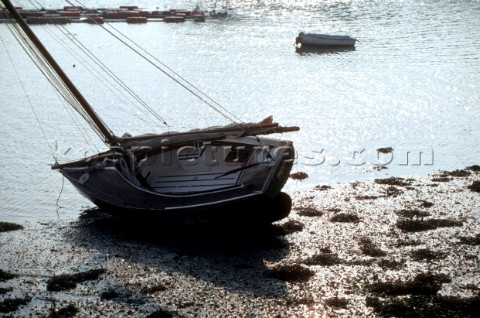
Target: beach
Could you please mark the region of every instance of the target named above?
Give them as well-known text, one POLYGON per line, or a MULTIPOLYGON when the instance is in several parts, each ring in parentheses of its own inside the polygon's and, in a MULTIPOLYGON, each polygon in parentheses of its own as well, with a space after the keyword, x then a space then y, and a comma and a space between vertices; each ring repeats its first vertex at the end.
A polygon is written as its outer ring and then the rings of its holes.
POLYGON ((98 210, 87 211, 74 221, 27 222, 18 229, 10 228, 11 223, 2 222, 0 237, 0 316, 5 317, 311 317, 424 317, 428 316, 473 317, 480 303, 480 268, 479 264, 480 222, 480 166, 471 166, 460 170, 444 171, 413 178, 388 178, 334 185, 319 185, 306 192, 290 194, 293 207, 288 217, 267 227, 258 227, 248 223, 240 226, 166 227, 142 221, 116 219, 98 210))

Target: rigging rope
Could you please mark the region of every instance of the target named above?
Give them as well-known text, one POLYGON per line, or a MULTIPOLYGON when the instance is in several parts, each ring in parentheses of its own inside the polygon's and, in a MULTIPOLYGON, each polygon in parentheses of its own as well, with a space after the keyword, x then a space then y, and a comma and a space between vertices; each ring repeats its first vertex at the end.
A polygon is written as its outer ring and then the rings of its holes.
MULTIPOLYGON (((137 95, 131 90, 117 77, 109 70, 105 66, 101 66, 101 62, 93 56, 93 54, 87 50, 84 46, 80 47, 79 45, 79 41, 75 39, 75 36, 68 32, 65 27, 60 28, 56 23, 55 25, 58 30, 64 34, 67 38, 74 39, 77 41, 70 41, 73 43, 89 57, 94 62, 98 65, 105 71, 118 83, 126 90, 124 91, 120 90, 117 86, 112 85, 110 86, 116 88, 117 91, 121 93, 123 92, 123 96, 127 99, 129 99, 126 94, 125 91, 130 92, 130 96, 131 96, 149 112, 159 121, 165 124, 167 123, 162 119, 137 95)), ((49 28, 43 27, 44 31, 48 32, 51 36, 73 56, 78 56, 76 57, 84 60, 79 54, 75 54, 72 49, 65 45, 64 41, 61 41, 49 28)), ((83 108, 79 108, 74 105, 71 105, 80 113, 90 126, 93 122, 84 116, 88 116, 86 112, 83 112, 83 108)), ((82 126, 80 121, 73 119, 80 131, 80 126, 86 131, 81 133, 84 135, 84 139, 89 143, 89 139, 85 138, 87 130, 82 126)), ((134 114, 148 126, 153 130, 154 130, 151 125, 149 125, 145 118, 138 115, 134 111, 134 114)), ((90 72, 95 76, 91 70, 92 68, 89 64, 85 62, 85 67, 90 68, 90 72)), ((102 83, 106 88, 113 92, 103 81, 102 83)), ((70 115, 75 113, 70 112, 70 108, 66 108, 70 113, 70 115)), ((30 0, 30 4, 35 7, 35 5, 30 0)), ((122 101, 122 100, 117 94, 113 93, 115 95, 122 101)), ((128 103, 124 102, 128 109, 128 103)), ((68 103, 72 104, 71 99, 68 103)), ((105 76, 102 77, 106 80, 105 76)), ((66 94, 62 94, 63 97, 66 94)), ((99 72, 96 73, 100 74, 99 72)))
POLYGON ((110 24, 107 24, 132 44, 129 44, 113 33, 104 26, 99 24, 105 31, 109 33, 153 66, 160 71, 173 80, 207 105, 213 109, 225 118, 231 121, 232 123, 237 124, 241 121, 224 107, 219 104, 177 73, 139 46, 125 35, 118 30, 110 24), (148 58, 131 45, 137 46, 136 47, 144 52, 144 54, 148 55, 151 59, 148 58), (155 63, 156 62, 165 68, 164 69, 155 63))
POLYGON ((55 89, 93 128, 102 140, 102 135, 100 131, 93 122, 80 104, 50 66, 48 63, 38 51, 23 32, 19 26, 15 25, 13 33, 27 54, 40 70, 55 89))
MULTIPOLYGON (((69 94, 68 90, 60 88, 63 83, 58 83, 58 79, 54 78, 55 74, 50 70, 46 68, 47 66, 38 57, 34 48, 32 48, 31 43, 19 33, 21 30, 18 25, 14 24, 9 24, 8 26, 12 34, 25 52, 30 57, 34 64, 36 64, 40 71, 54 87, 56 93, 63 97, 59 99, 65 105, 64 100, 70 104, 75 102, 69 94)), ((87 135, 86 130, 78 119, 77 120, 75 114, 70 107, 65 107, 70 116, 75 123, 83 137, 91 147, 93 151, 92 147, 88 141, 92 139, 86 137, 87 135)), ((33 106, 24 87, 22 82, 22 87, 29 101, 31 107, 43 132, 44 131, 33 106)), ((20 77, 14 66, 17 75, 20 80, 20 77)), ((46 134, 44 139, 47 139, 46 134)), ((54 159, 56 160, 55 156, 53 155, 54 159)))
POLYGON ((19 43, 31 59, 37 66, 47 79, 62 97, 78 112, 91 127, 100 138, 100 139, 105 141, 103 132, 100 126, 97 125, 97 121, 93 118, 90 115, 73 94, 66 84, 53 68, 44 56, 30 40, 23 30, 19 25, 15 24, 11 30, 15 30, 13 33, 19 43))
MULTIPOLYGON (((131 43, 129 44, 109 30, 103 25, 95 21, 94 22, 122 43, 145 60, 192 94, 231 122, 235 124, 242 123, 242 121, 213 99, 196 87, 191 83, 155 57, 113 26, 107 22, 108 26, 114 30, 131 43), (143 54, 137 50, 137 49, 141 50, 143 54), (145 53, 149 58, 144 55, 145 53), (136 50, 133 46, 137 48, 136 50)), ((87 10, 87 7, 78 0, 75 1, 87 10)))
MULTIPOLYGON (((141 106, 145 109, 146 112, 151 114, 157 121, 167 126, 168 126, 167 122, 163 119, 144 101, 132 90, 103 63, 97 58, 79 41, 64 27, 54 23, 58 30, 64 34, 78 48, 112 79, 124 89, 122 91, 119 87, 112 85, 110 89, 104 82, 101 83, 121 101, 123 102, 126 107, 132 110, 125 101, 113 92, 112 88, 122 95, 128 100, 131 99, 126 95, 128 94, 141 106)), ((76 56, 85 62, 85 64, 83 64, 90 72, 94 76, 98 79, 89 63, 86 63, 84 58, 70 49, 51 32, 46 28, 43 29, 48 32, 55 38, 56 38, 58 43, 64 47, 72 56, 76 56)), ((137 117, 153 130, 155 130, 147 121, 143 115, 143 117, 134 112, 137 117)), ((96 71, 97 74, 107 80, 106 76, 102 75, 100 72, 96 71)), ((30 4, 38 9, 37 5, 36 5, 29 0, 30 4)), ((37 2, 38 6, 43 9, 43 6, 37 2)), ((73 6, 73 4, 69 2, 69 4, 73 6)))
MULTIPOLYGON (((69 47, 47 28, 44 29, 51 34, 50 35, 72 55, 77 57, 82 65, 96 78, 101 82, 104 87, 114 95, 128 108, 132 111, 125 99, 129 99, 127 94, 124 92, 126 91, 141 105, 159 121, 166 125, 166 122, 157 114, 137 95, 99 60, 82 44, 76 39, 74 35, 69 32, 65 27, 56 25, 58 30, 68 37, 72 39, 71 42, 84 53, 89 58, 118 84, 126 90, 122 90, 114 85, 108 86, 105 81, 109 81, 102 73, 98 71, 87 62, 86 59, 69 47), (123 95, 124 99, 118 95, 123 95), (116 90, 119 94, 115 93, 116 90), (102 77, 104 81, 101 80, 102 77)), ((139 120, 141 120, 153 130, 155 130, 145 119, 145 117, 139 116, 137 113, 133 112, 139 120)))
MULTIPOLYGON (((156 68, 192 94, 225 118, 240 127, 243 122, 221 105, 200 90, 191 83, 148 52, 142 48, 124 34, 110 24, 108 24, 110 28, 116 32, 117 34, 108 29, 103 25, 96 22, 98 26, 102 27, 104 30, 156 68)), ((68 91, 66 87, 36 50, 31 45, 27 45, 29 51, 33 52, 35 58, 31 58, 40 62, 34 62, 38 65, 42 65, 43 72, 48 79, 58 91, 93 128, 103 141, 103 136, 100 130, 96 126, 93 121, 83 109, 79 103, 68 91)), ((150 113, 161 122, 168 126, 166 122, 149 106, 144 102, 119 79, 103 64, 90 52, 72 36, 70 37, 76 40, 72 42, 79 48, 103 70, 122 87, 138 102, 150 113)), ((63 26, 64 31, 62 31, 68 38, 69 33, 63 26)), ((76 0, 82 7, 87 8, 80 1, 76 0)), ((36 5, 32 3, 32 0, 27 0, 35 7, 36 5)))
POLYGON ((38 123, 43 136, 54 160, 56 161, 56 158, 53 150, 48 141, 47 135, 46 134, 41 124, 40 125, 40 120, 38 114, 37 114, 29 96, 23 83, 20 78, 18 71, 13 62, 10 54, 2 38, 2 43, 9 60, 17 77, 26 97, 36 119, 37 123, 38 123))

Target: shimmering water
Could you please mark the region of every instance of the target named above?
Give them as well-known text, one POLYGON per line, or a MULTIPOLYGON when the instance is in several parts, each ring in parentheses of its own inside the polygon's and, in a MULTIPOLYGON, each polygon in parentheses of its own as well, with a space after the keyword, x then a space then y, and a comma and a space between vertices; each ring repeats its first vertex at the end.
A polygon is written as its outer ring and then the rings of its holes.
MULTIPOLYGON (((200 89, 244 122, 257 121, 269 115, 282 124, 300 126, 301 131, 282 136, 294 140, 298 154, 293 172, 305 172, 310 176, 302 181, 290 180, 284 189, 291 194, 317 185, 368 179, 389 176, 413 176, 445 169, 455 169, 479 163, 480 149, 480 1, 322 1, 166 1, 154 6, 150 1, 111 1, 88 1, 91 7, 116 7, 130 3, 146 9, 193 8, 197 3, 205 10, 228 11, 228 17, 218 19, 208 18, 205 23, 188 22, 177 24, 155 22, 139 25, 112 23, 113 27, 135 41, 162 62, 200 89), (300 31, 348 34, 358 39, 355 49, 330 51, 295 49, 293 40, 300 31), (378 154, 376 148, 393 147, 392 154, 378 154), (377 169, 378 164, 385 164, 385 169, 377 169)), ((102 149, 102 144, 93 134, 89 143, 85 142, 66 108, 11 35, 6 24, 0 24, 0 110, 1 114, 0 195, 0 219, 15 221, 72 218, 91 205, 49 167, 55 157, 62 161, 75 159, 102 149)), ((36 32, 92 104, 116 134, 182 129, 226 123, 225 118, 200 103, 187 92, 133 54, 100 27, 84 24, 68 24, 66 34, 56 26, 33 26, 36 32), (118 101, 118 93, 98 84, 78 58, 69 54, 68 38, 76 38, 111 68, 169 124, 167 128, 142 121, 143 112, 136 112, 118 101)), ((62 1, 49 1, 43 5, 49 8, 69 5, 62 1)), ((14 1, 15 5, 33 9, 29 1, 14 1)))

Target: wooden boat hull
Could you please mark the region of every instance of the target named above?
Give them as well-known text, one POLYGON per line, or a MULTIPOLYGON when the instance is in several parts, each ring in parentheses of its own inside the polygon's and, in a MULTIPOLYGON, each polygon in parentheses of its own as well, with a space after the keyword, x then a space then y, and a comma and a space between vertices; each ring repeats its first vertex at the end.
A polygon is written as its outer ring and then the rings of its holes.
POLYGON ((140 210, 115 206, 107 202, 95 201, 95 205, 103 211, 118 218, 125 218, 130 219, 134 216, 136 220, 144 220, 155 221, 158 225, 171 226, 169 225, 182 226, 216 224, 229 225, 238 225, 248 223, 250 226, 267 224, 287 218, 291 210, 292 201, 289 195, 281 191, 275 198, 269 198, 268 196, 260 194, 241 199, 240 198, 219 204, 202 207, 193 208, 171 211, 155 211, 142 209, 140 210))
POLYGON ((356 39, 346 35, 334 35, 322 34, 304 33, 300 33, 296 39, 296 44, 308 45, 323 46, 354 46, 356 42, 356 39))
MULTIPOLYGON (((293 164, 294 150, 290 141, 279 142, 265 138, 261 146, 252 136, 226 141, 222 144, 204 145, 198 148, 172 149, 141 159, 142 163, 135 168, 124 155, 116 153, 99 161, 92 159, 76 165, 68 165, 58 169, 77 189, 84 196, 99 207, 113 214, 122 214, 126 212, 154 216, 160 216, 173 219, 186 216, 218 215, 218 209, 231 216, 232 207, 239 205, 262 206, 267 210, 268 203, 276 199, 288 179, 293 164)), ((258 218, 275 219, 268 211, 259 211, 258 218)))

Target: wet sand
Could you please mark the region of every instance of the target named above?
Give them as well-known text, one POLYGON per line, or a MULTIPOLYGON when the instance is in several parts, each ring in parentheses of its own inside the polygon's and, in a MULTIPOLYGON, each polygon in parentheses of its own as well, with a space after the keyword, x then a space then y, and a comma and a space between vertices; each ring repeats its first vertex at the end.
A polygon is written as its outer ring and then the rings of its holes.
MULTIPOLYGON (((235 227, 201 227, 189 228, 161 227, 149 222, 125 221, 110 217, 97 210, 88 211, 75 222, 57 221, 23 224, 23 228, 0 232, 0 316, 11 317, 335 317, 429 316, 473 317, 476 309, 480 307, 480 167, 474 166, 454 171, 446 171, 411 179, 392 178, 330 186, 319 185, 308 192, 291 194, 293 206, 289 217, 270 226, 257 228, 250 225, 235 227)), ((8 225, 0 222, 3 229, 8 225)))

